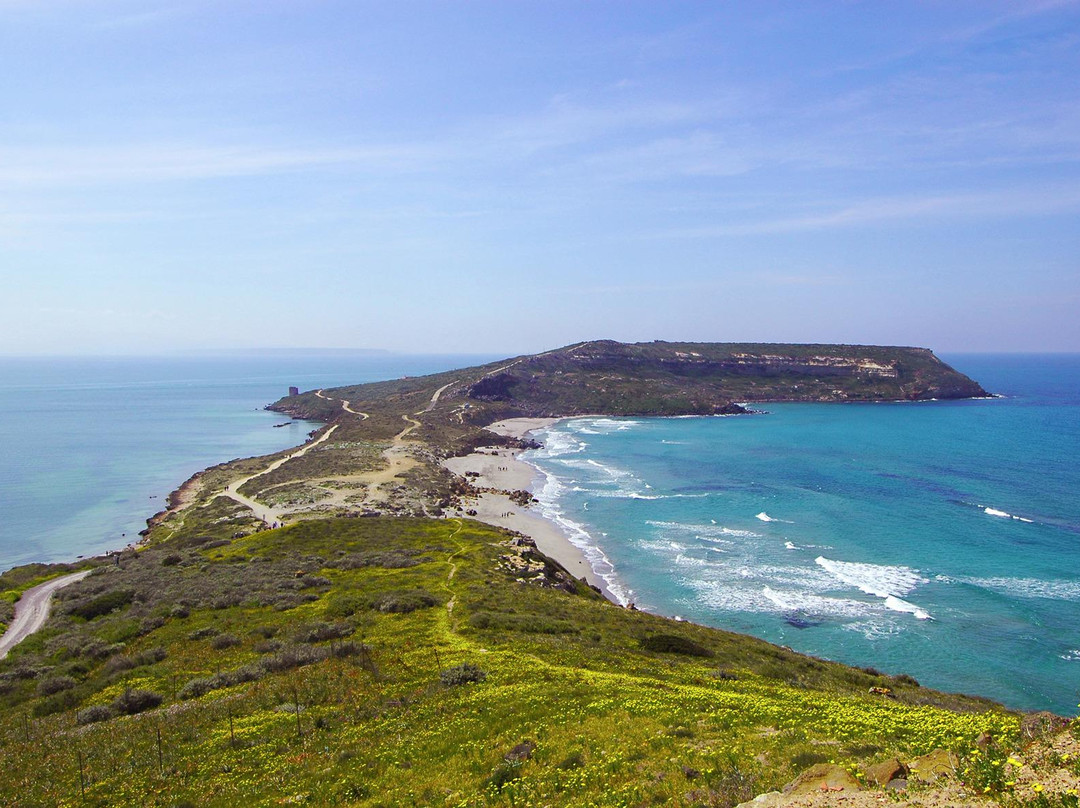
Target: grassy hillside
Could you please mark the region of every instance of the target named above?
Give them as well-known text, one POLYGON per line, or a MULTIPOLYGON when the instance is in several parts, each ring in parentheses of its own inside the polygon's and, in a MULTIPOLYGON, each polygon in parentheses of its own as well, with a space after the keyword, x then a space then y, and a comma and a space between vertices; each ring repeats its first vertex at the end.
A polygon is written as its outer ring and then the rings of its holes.
MULTIPOLYGON (((859 401, 973 397, 987 394, 978 384, 937 359, 929 349, 879 346, 659 342, 627 344, 610 341, 591 341, 540 354, 424 377, 327 390, 332 398, 349 400, 365 411, 382 412, 388 405, 398 407, 448 384, 441 406, 477 417, 538 416, 562 416, 589 413, 616 415, 677 415, 739 412, 737 401, 859 401)), ((273 408, 309 417, 332 418, 337 412, 329 400, 308 393, 278 401, 273 408)))
POLYGON ((834 760, 856 769, 895 754, 913 755, 943 746, 969 758, 982 731, 1006 743, 1015 737, 1019 719, 984 701, 929 691, 905 677, 894 678, 805 657, 754 639, 626 610, 607 602, 514 537, 471 521, 387 518, 320 520, 233 539, 228 523, 207 512, 197 530, 155 544, 61 592, 57 618, 0 664, 0 791, 9 805, 238 805, 298 803, 324 805, 556 805, 733 804, 783 784, 812 763, 834 760), (870 695, 869 687, 889 687, 894 697, 870 695))

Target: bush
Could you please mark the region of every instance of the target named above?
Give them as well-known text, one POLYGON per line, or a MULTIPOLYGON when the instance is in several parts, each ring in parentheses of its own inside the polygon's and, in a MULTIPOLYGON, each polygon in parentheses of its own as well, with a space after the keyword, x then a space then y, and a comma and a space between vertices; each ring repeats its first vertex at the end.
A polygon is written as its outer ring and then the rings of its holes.
POLYGON ((233 634, 219 634, 211 640, 210 644, 214 649, 221 650, 236 646, 241 644, 241 640, 233 634))
POLYGON ((178 694, 179 698, 185 700, 197 698, 223 686, 219 683, 217 675, 212 677, 199 677, 191 680, 184 685, 180 690, 178 694))
POLYGON ((371 604, 372 608, 385 613, 408 613, 435 605, 439 602, 432 594, 422 589, 414 589, 410 590, 397 590, 381 594, 372 599, 371 604))
POLYGON ((69 609, 69 614, 89 620, 110 613, 130 604, 134 597, 134 590, 115 590, 102 594, 83 603, 78 604, 69 609))
POLYGON ((47 696, 75 687, 76 683, 75 679, 69 676, 60 675, 47 678, 42 680, 38 684, 37 689, 38 695, 47 696))
POLYGON ((146 690, 134 690, 128 689, 112 703, 112 708, 118 712, 131 715, 155 708, 161 704, 163 698, 160 694, 146 690))
POLYGON ((470 663, 464 663, 441 671, 440 682, 445 686, 455 686, 470 683, 479 683, 486 679, 487 674, 478 667, 470 663))
POLYGON ((261 662, 262 667, 269 672, 281 672, 314 663, 326 658, 325 650, 304 646, 291 646, 285 648, 277 654, 264 658, 261 662))
POLYGON ((182 557, 178 554, 170 554, 161 559, 161 566, 174 566, 180 564, 182 557))
POLYGON ((484 629, 494 629, 536 634, 566 634, 577 633, 581 630, 570 621, 549 618, 545 616, 536 614, 510 614, 486 612, 479 612, 470 617, 470 622, 474 627, 484 629))
POLYGON ((104 721, 113 717, 113 709, 107 705, 94 705, 78 711, 76 715, 77 724, 84 725, 104 721))
POLYGON ((359 592, 351 591, 346 591, 331 594, 328 598, 325 613, 331 617, 349 617, 368 605, 368 599, 359 592))
POLYGON ((691 640, 677 635, 663 634, 658 634, 643 638, 640 643, 641 647, 645 650, 663 653, 669 653, 701 657, 710 657, 714 654, 708 649, 691 640))
POLYGON ((354 631, 353 627, 346 623, 332 623, 320 622, 304 628, 297 632, 295 639, 300 642, 313 643, 336 639, 340 639, 351 635, 354 631))
POLYGON ((36 716, 44 716, 66 711, 75 707, 81 699, 76 690, 68 689, 43 698, 34 705, 32 713, 36 716))
POLYGON ((210 677, 200 677, 190 680, 179 692, 179 698, 186 700, 199 697, 211 691, 224 688, 251 681, 255 681, 263 677, 266 671, 261 665, 255 664, 244 666, 235 670, 214 675, 210 677))
POLYGON ((191 632, 187 635, 189 640, 196 640, 205 639, 217 636, 220 632, 218 629, 212 626, 208 626, 191 632))

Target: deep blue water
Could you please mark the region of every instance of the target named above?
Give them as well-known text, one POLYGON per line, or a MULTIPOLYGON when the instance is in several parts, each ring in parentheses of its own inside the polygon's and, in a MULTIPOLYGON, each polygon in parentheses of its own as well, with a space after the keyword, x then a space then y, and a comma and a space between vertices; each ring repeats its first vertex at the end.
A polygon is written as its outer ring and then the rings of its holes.
POLYGON ((1080 356, 968 356, 946 357, 952 364, 1004 398, 979 401, 876 404, 766 404, 767 415, 718 418, 569 420, 538 434, 546 448, 526 455, 546 473, 541 507, 570 531, 619 597, 652 611, 748 633, 823 657, 913 675, 929 687, 987 695, 1013 706, 1075 714, 1080 687, 1080 356))
POLYGON ((487 361, 488 357, 462 356, 336 355, 291 353, 283 356, 219 356, 190 358, 0 359, 0 570, 25 562, 66 560, 124 546, 144 528, 146 519, 164 506, 167 494, 199 469, 231 459, 266 454, 303 443, 317 423, 296 422, 274 429, 290 419, 261 409, 287 393, 290 384, 305 390, 435 372, 487 361))

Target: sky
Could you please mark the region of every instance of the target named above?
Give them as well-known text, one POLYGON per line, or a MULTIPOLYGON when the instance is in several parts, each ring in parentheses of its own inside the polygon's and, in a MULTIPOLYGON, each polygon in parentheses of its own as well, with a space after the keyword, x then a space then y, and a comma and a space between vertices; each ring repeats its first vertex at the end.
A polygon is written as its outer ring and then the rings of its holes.
POLYGON ((871 343, 927 346, 938 351, 1080 351, 1080 5, 1076 2, 695 2, 317 0, 0 0, 0 354, 141 354, 279 347, 372 348, 421 353, 529 353, 588 339, 871 343))

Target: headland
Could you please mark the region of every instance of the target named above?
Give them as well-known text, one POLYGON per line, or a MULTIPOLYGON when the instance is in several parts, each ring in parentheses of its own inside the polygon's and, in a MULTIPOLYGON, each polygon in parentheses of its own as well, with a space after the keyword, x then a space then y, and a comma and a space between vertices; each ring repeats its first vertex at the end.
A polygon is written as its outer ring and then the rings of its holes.
MULTIPOLYGON (((1022 752, 1021 717, 987 700, 932 691, 909 677, 819 660, 748 637, 618 607, 597 593, 570 545, 527 514, 533 472, 514 455, 534 445, 526 432, 544 422, 510 421, 596 413, 650 415, 741 413, 740 400, 858 401, 960 397, 985 394, 978 385, 919 349, 593 342, 461 371, 290 396, 272 406, 279 411, 327 422, 305 449, 208 468, 152 521, 139 548, 92 563, 88 577, 62 590, 48 627, 19 644, 0 666, 0 729, 6 759, 0 789, 27 804, 98 801, 119 804, 226 802, 304 802, 316 804, 649 804, 736 805, 770 791, 769 805, 821 804, 819 793, 883 800, 882 785, 920 792, 895 804, 982 805, 986 793, 1008 799, 1019 787, 1066 792, 1067 763, 1076 739, 1052 715, 1023 719, 1024 738, 1044 740, 1022 752)), ((31 582, 8 572, 3 581, 13 593, 31 582)))

